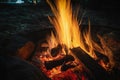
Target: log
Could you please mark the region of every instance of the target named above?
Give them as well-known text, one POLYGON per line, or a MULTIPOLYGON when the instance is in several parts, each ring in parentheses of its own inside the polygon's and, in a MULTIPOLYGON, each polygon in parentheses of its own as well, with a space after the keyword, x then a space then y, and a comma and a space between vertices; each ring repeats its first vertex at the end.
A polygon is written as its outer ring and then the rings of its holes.
POLYGON ((49 61, 45 61, 45 63, 44 63, 47 70, 51 70, 51 69, 61 65, 64 63, 71 61, 74 61, 74 57, 70 55, 67 55, 61 59, 53 60, 49 61))
POLYGON ((99 62, 101 60, 105 61, 103 62, 105 63, 109 63, 109 60, 107 56, 100 53, 96 51, 95 52, 95 53, 98 59, 95 61, 99 62))
POLYGON ((62 47, 63 46, 59 45, 56 47, 51 49, 51 53, 52 57, 56 57, 60 52, 61 50, 62 52, 62 47))
POLYGON ((82 48, 77 47, 79 48, 74 48, 70 50, 74 53, 74 54, 77 58, 78 57, 79 60, 84 64, 86 68, 88 68, 92 74, 95 78, 95 80, 111 80, 110 77, 110 76, 107 71, 103 68, 92 58, 86 53, 82 50, 80 49, 82 48))
POLYGON ((64 64, 63 66, 62 64, 61 71, 65 71, 71 68, 77 67, 75 66, 77 65, 69 64, 64 64))

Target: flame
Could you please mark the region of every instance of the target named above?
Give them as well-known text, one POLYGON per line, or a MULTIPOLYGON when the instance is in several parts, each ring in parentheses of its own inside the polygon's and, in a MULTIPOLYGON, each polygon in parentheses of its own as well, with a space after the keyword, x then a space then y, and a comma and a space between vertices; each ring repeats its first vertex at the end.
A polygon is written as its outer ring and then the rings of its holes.
MULTIPOLYGON (((110 68, 114 67, 115 63, 114 59, 113 58, 113 54, 109 47, 107 45, 102 37, 98 35, 98 39, 99 38, 103 48, 104 53, 100 52, 103 54, 107 56, 109 60, 109 63, 108 64, 112 67, 110 68)), ((108 68, 108 70, 109 70, 109 69, 108 68)))
POLYGON ((48 44, 50 49, 54 48, 55 47, 58 45, 58 41, 57 41, 55 36, 54 36, 53 32, 51 32, 51 36, 48 36, 47 39, 48 44))
MULTIPOLYGON (((78 37, 79 35, 79 28, 77 18, 77 16, 74 16, 72 13, 72 8, 70 2, 71 1, 63 0, 58 0, 60 1, 55 0, 55 3, 57 4, 53 5, 54 4, 49 1, 51 0, 47 0, 47 1, 51 8, 55 16, 54 18, 49 17, 50 20, 53 24, 55 28, 56 32, 57 31, 56 35, 57 33, 57 38, 60 44, 64 44, 69 48, 75 47, 79 46, 80 42, 80 38, 78 37)), ((77 15, 76 12, 75 15, 77 15)))
POLYGON ((93 53, 93 47, 91 41, 90 32, 90 28, 89 31, 84 33, 85 34, 80 33, 81 29, 80 27, 79 29, 79 24, 77 19, 78 9, 77 11, 73 13, 72 10, 71 3, 70 5, 70 0, 69 1, 67 0, 58 0, 60 1, 55 0, 55 5, 51 2, 49 1, 51 0, 47 0, 47 1, 51 8, 55 16, 54 18, 53 18, 49 16, 50 23, 51 22, 54 26, 56 31, 58 43, 63 44, 65 44, 68 48, 79 47, 85 51, 86 53, 91 54, 93 53), (87 50, 84 43, 86 42, 88 44, 89 48, 89 50, 87 50), (84 37, 86 39, 83 39, 83 35, 84 37))
MULTIPOLYGON (((51 46, 54 47, 58 44, 65 44, 69 50, 69 48, 71 48, 75 47, 79 47, 92 57, 92 58, 97 59, 97 57, 95 53, 95 51, 97 51, 107 56, 110 60, 110 64, 113 65, 114 61, 113 60, 113 56, 109 49, 105 50, 106 48, 104 46, 105 44, 101 37, 99 37, 102 45, 102 47, 97 44, 97 43, 93 41, 91 35, 90 30, 91 32, 90 27, 90 22, 89 20, 89 25, 87 30, 83 32, 81 26, 79 24, 79 20, 77 19, 78 13, 79 10, 73 11, 72 8, 71 4, 71 0, 54 0, 53 2, 49 0, 47 0, 48 5, 49 4, 54 15, 54 17, 52 17, 48 16, 48 17, 50 21, 54 26, 56 32, 56 36, 53 35, 53 33, 52 33, 52 37, 50 39, 54 45, 51 46), (109 55, 111 56, 108 56, 109 55)), ((48 43, 50 43, 50 46, 51 44, 50 40, 48 43)))

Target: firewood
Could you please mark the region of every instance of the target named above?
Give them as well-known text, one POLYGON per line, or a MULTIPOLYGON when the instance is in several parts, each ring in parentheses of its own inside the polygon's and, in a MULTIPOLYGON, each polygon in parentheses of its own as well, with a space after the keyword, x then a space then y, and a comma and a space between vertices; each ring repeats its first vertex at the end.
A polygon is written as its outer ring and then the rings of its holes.
POLYGON ((101 59, 102 60, 106 63, 110 62, 109 61, 108 57, 107 56, 100 53, 96 51, 95 53, 98 59, 97 58, 98 63, 101 59))
POLYGON ((61 71, 65 71, 71 68, 73 68, 77 66, 75 65, 74 65, 71 63, 67 64, 62 65, 61 70, 61 71))
POLYGON ((111 80, 109 75, 107 71, 100 66, 97 62, 86 53, 82 50, 79 48, 74 48, 70 50, 74 53, 74 56, 75 54, 78 58, 85 66, 87 68, 91 71, 92 75, 96 76, 95 77, 95 80, 111 80))
POLYGON ((47 70, 51 70, 51 69, 61 65, 64 63, 71 61, 74 61, 74 57, 70 55, 67 55, 61 59, 53 60, 49 61, 45 61, 45 66, 47 70))
POLYGON ((51 49, 51 53, 52 57, 53 57, 57 56, 62 49, 62 47, 63 46, 59 45, 56 47, 51 49))

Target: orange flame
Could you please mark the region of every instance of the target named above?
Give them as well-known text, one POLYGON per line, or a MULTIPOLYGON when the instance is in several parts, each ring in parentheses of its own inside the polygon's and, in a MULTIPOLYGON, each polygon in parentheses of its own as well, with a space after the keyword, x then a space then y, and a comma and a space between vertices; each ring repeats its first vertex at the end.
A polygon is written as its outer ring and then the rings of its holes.
MULTIPOLYGON (((48 16, 49 19, 52 24, 53 24, 56 31, 56 38, 52 33, 52 38, 54 39, 53 42, 55 41, 55 44, 57 41, 57 44, 65 44, 67 47, 68 48, 79 47, 92 57, 92 58, 97 59, 97 57, 95 53, 95 51, 97 51, 106 55, 107 57, 110 54, 111 56, 107 58, 111 59, 112 57, 111 53, 107 52, 109 53, 107 55, 104 48, 103 50, 103 47, 99 46, 96 42, 93 41, 91 36, 90 29, 90 20, 89 22, 89 26, 87 31, 83 32, 81 32, 81 27, 78 22, 79 22, 77 18, 78 12, 78 10, 74 11, 74 12, 72 11, 71 0, 56 0, 53 2, 49 0, 47 0, 47 2, 50 6, 52 11, 53 11, 54 17, 52 17, 48 16)), ((110 64, 113 65, 113 60, 114 59, 110 60, 110 64)), ((102 43, 103 43, 102 38, 99 37, 101 42, 102 43)), ((56 45, 56 44, 54 45, 55 47, 56 45)))

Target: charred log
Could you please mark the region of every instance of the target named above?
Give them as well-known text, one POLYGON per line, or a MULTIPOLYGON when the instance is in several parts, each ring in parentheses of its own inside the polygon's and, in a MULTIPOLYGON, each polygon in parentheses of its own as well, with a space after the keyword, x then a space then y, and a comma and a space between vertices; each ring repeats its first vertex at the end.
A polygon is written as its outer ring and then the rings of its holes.
POLYGON ((75 65, 74 65, 70 63, 68 64, 66 64, 62 65, 61 70, 61 71, 65 71, 71 68, 73 68, 77 66, 75 65))
POLYGON ((91 74, 95 76, 95 80, 111 80, 109 75, 106 70, 101 67, 97 62, 86 53, 82 50, 79 48, 75 48, 71 50, 78 58, 78 59, 93 73, 91 74))
POLYGON ((62 50, 62 46, 60 45, 58 45, 58 46, 54 48, 51 50, 51 55, 54 57, 58 55, 56 54, 60 54, 58 53, 62 50))
POLYGON ((103 59, 104 63, 108 63, 109 61, 108 57, 107 56, 102 54, 98 52, 95 52, 96 55, 98 59, 97 60, 98 63, 101 59, 102 61, 103 59))
POLYGON ((51 69, 61 65, 64 63, 71 61, 74 61, 74 57, 70 55, 67 55, 61 59, 56 60, 48 61, 45 62, 45 66, 47 70, 51 70, 51 69))

